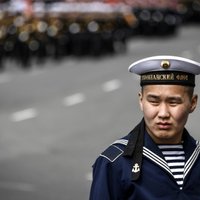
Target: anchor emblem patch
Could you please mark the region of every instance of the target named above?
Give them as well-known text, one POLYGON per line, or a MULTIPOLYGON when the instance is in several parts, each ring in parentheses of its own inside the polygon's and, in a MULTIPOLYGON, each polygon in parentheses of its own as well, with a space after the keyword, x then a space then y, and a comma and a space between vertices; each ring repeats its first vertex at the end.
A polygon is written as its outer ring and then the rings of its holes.
POLYGON ((132 172, 136 173, 140 171, 140 167, 139 167, 138 163, 135 163, 135 164, 132 169, 132 172))

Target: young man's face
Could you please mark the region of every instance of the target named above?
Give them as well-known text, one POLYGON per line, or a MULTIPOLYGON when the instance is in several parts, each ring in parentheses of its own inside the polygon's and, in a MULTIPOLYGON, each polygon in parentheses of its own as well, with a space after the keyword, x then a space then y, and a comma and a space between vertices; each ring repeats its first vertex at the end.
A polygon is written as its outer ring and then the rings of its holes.
POLYGON ((197 103, 197 94, 192 97, 188 94, 188 88, 183 86, 177 85, 148 85, 143 87, 143 92, 139 93, 140 107, 143 112, 147 131, 155 142, 161 144, 176 144, 181 142, 182 135, 183 129, 186 123, 189 114, 194 111, 197 103))

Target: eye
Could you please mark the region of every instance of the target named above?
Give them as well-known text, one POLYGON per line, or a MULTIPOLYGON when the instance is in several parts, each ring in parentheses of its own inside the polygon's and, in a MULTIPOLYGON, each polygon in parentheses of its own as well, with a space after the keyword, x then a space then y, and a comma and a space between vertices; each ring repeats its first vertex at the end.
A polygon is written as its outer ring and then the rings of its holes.
POLYGON ((171 106, 175 106, 182 103, 182 100, 178 98, 171 98, 173 99, 169 99, 169 103, 171 106))
POLYGON ((168 103, 172 106, 176 106, 177 104, 177 102, 175 101, 171 101, 168 103))
POLYGON ((155 106, 159 105, 160 101, 158 98, 150 97, 146 99, 148 100, 147 101, 151 104, 155 106))
POLYGON ((158 106, 159 104, 159 102, 157 101, 150 101, 151 104, 155 106, 158 106))

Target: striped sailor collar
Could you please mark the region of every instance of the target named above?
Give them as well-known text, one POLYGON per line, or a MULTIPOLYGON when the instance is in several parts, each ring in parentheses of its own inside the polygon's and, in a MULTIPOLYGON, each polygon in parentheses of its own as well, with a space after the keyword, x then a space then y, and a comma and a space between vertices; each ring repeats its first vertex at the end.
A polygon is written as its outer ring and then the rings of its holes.
MULTIPOLYGON (((195 139, 190 135, 186 129, 184 129, 183 136, 183 145, 185 152, 185 157, 186 161, 189 159, 195 150, 197 146, 197 143, 195 139)), ((145 132, 144 143, 144 147, 148 149, 160 157, 164 159, 164 157, 161 151, 158 147, 156 143, 154 143, 154 142, 150 136, 147 132, 145 132)))
MULTIPOLYGON (((185 128, 183 134, 183 144, 185 152, 185 156, 186 160, 188 160, 197 147, 197 142, 188 132, 185 128)), ((158 147, 156 143, 155 143, 147 132, 148 131, 145 131, 144 136, 144 147, 148 149, 160 157, 164 159, 163 155, 161 151, 158 147)), ((128 141, 130 137, 131 136, 129 135, 133 133, 130 133, 129 134, 121 139, 120 142, 122 145, 122 141, 124 145, 127 145, 128 141)), ((199 145, 200 145, 200 141, 198 144, 199 145)))
POLYGON ((144 147, 145 147, 154 153, 158 156, 162 158, 163 160, 164 158, 164 157, 161 151, 158 147, 157 145, 150 136, 147 132, 146 130, 145 132, 144 143, 144 147))
MULTIPOLYGON (((188 133, 186 129, 184 129, 183 136, 183 141, 184 139, 183 145, 185 152, 185 159, 184 178, 188 179, 186 178, 190 177, 188 175, 197 159, 199 158, 200 152, 200 144, 198 141, 194 140, 192 136, 188 133)), ((141 132, 144 134, 143 152, 143 156, 144 156, 154 162, 159 166, 165 170, 167 172, 173 176, 173 175, 161 151, 157 145, 152 139, 149 134, 145 131, 141 132)), ((127 145, 131 137, 131 134, 135 134, 134 133, 132 130, 128 135, 127 137, 122 138, 124 146, 125 145, 127 145)), ((128 154, 127 154, 123 154, 123 156, 132 156, 128 154)))

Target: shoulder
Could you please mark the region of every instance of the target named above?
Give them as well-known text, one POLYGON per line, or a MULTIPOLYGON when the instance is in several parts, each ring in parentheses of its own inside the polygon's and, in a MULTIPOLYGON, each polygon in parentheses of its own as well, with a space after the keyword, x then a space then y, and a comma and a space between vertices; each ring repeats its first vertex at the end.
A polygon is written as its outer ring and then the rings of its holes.
POLYGON ((128 142, 128 139, 127 138, 124 138, 117 140, 110 145, 107 149, 100 154, 100 157, 102 157, 109 161, 109 162, 113 162, 119 158, 124 152, 124 150, 128 142))

